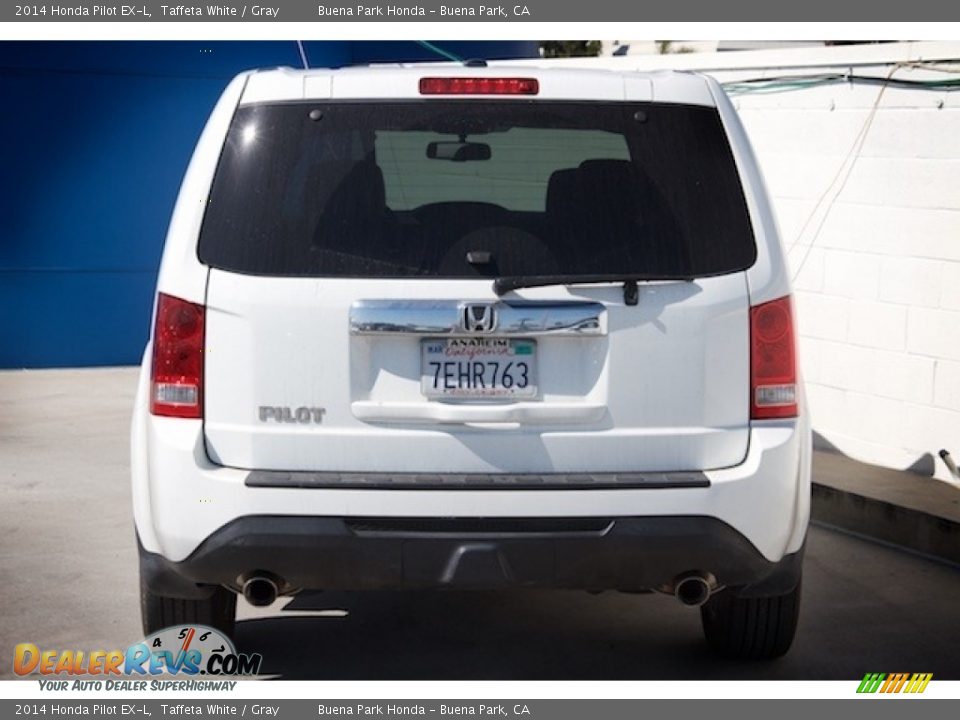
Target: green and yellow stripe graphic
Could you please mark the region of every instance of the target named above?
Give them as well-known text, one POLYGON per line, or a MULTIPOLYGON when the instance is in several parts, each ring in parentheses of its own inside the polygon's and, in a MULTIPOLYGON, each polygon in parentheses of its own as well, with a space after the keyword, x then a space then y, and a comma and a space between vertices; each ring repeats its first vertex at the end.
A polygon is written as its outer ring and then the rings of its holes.
POLYGON ((857 689, 856 693, 923 693, 932 678, 932 673, 867 673, 857 689))

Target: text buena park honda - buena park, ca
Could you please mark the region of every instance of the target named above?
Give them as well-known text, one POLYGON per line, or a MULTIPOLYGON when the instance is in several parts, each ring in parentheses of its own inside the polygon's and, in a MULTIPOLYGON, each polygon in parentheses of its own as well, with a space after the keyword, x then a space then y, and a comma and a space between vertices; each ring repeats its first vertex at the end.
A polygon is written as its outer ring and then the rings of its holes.
POLYGON ((336 6, 318 5, 318 16, 323 17, 425 17, 429 15, 448 17, 497 17, 506 18, 511 16, 518 17, 531 15, 529 8, 525 5, 502 6, 498 5, 452 6, 442 5, 432 10, 419 5, 405 6, 379 5, 336 6))
MULTIPOLYGON (((382 704, 334 705, 318 704, 318 716, 339 715, 381 716, 386 715, 396 716, 403 715, 427 715, 427 708, 419 704, 400 705, 382 704)), ((434 709, 430 709, 431 714, 464 716, 485 716, 490 717, 527 716, 532 714, 527 705, 523 704, 506 705, 500 704, 476 704, 462 705, 440 704, 434 709)))

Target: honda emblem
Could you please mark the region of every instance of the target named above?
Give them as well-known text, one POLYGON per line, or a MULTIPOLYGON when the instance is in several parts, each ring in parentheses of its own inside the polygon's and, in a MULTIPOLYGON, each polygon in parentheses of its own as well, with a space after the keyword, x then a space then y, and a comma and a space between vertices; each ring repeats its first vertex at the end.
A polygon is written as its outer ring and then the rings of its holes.
POLYGON ((489 333, 493 331, 496 325, 495 318, 495 311, 493 306, 488 304, 470 304, 463 306, 463 313, 461 319, 461 323, 464 331, 472 333, 489 333))

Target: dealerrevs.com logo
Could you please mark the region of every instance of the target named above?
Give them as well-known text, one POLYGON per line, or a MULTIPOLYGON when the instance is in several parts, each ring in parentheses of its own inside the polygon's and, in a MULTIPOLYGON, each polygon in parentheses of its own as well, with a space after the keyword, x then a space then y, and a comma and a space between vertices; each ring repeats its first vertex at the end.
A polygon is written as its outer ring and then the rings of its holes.
POLYGON ((42 650, 34 643, 17 644, 14 651, 14 671, 19 677, 37 673, 43 675, 91 676, 182 675, 191 676, 254 675, 259 673, 262 658, 261 654, 238 654, 232 641, 214 628, 190 624, 166 628, 123 650, 42 650))
POLYGON ((870 694, 874 693, 889 694, 901 693, 916 694, 923 693, 933 676, 931 673, 867 673, 862 680, 856 692, 870 694))

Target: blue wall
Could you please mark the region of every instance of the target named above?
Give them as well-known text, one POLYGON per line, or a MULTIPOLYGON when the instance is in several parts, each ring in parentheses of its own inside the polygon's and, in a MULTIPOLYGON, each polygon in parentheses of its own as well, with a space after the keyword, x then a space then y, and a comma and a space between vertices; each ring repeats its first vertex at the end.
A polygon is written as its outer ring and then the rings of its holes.
MULTIPOLYGON (((297 44, 281 42, 0 42, 0 148, 0 368, 138 364, 147 338, 152 294, 165 231, 182 176, 199 133, 217 97, 232 76, 246 68, 301 64, 297 44)), ((311 66, 335 67, 369 62, 439 60, 436 54, 414 42, 305 42, 304 47, 311 66)), ((536 56, 535 42, 444 42, 435 44, 460 57, 493 59, 536 56)))

